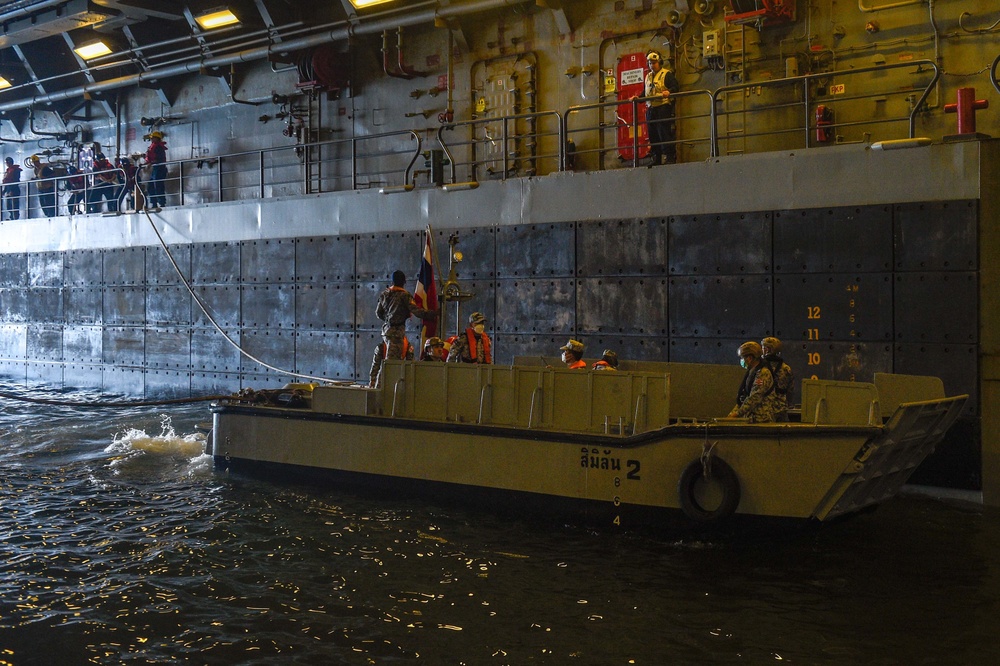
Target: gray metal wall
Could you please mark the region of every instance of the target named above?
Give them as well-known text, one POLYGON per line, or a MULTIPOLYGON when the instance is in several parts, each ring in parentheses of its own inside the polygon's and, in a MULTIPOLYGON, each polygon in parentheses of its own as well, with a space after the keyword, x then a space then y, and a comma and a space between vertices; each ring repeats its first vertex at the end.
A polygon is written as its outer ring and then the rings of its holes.
MULTIPOLYGON (((589 358, 611 346, 624 359, 732 363, 739 343, 773 333, 786 341, 786 357, 800 377, 868 380, 878 370, 941 375, 949 393, 977 393, 978 313, 977 202, 941 202, 479 227, 434 232, 441 272, 447 270, 448 236, 457 231, 465 260, 458 267, 464 288, 477 294, 461 307, 462 320, 475 309, 487 313, 499 363, 509 363, 515 355, 554 355, 570 336, 585 342, 589 358)), ((192 299, 160 246, 0 254, 0 372, 19 382, 102 388, 109 392, 148 396, 181 395, 280 385, 289 379, 243 357, 222 338, 192 299)), ((414 276, 422 248, 422 231, 391 231, 347 235, 200 243, 172 246, 172 255, 219 325, 247 350, 273 366, 334 379, 366 378, 380 324, 373 313, 377 295, 397 267, 414 276)))

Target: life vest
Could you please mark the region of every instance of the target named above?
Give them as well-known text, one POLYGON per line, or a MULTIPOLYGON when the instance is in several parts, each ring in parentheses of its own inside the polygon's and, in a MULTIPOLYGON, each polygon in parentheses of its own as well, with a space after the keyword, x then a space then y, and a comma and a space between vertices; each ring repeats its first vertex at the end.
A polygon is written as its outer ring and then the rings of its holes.
POLYGON ((607 362, 603 360, 599 360, 593 364, 592 369, 595 370, 600 370, 605 369, 614 370, 616 369, 607 362))
POLYGON ((587 369, 587 364, 581 359, 569 365, 568 368, 572 370, 579 369, 587 369))
MULTIPOLYGON (((469 354, 475 363, 478 359, 475 331, 471 328, 467 328, 466 332, 469 349, 469 354)), ((485 364, 491 364, 490 339, 484 332, 481 337, 483 343, 484 361, 485 364)))
MULTIPOLYGON (((401 359, 405 361, 407 357, 412 346, 409 342, 408 338, 404 337, 403 339, 401 359)), ((381 345, 382 353, 382 357, 385 358, 387 353, 387 348, 385 342, 382 342, 381 345)))

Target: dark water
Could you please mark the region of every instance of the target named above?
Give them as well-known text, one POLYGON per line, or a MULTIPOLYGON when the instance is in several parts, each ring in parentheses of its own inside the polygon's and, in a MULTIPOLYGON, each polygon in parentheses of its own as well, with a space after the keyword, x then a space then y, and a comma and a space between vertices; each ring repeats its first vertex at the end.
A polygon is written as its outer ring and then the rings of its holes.
POLYGON ((390 664, 698 664, 702 663, 893 664, 996 664, 1000 614, 1000 511, 906 496, 864 516, 816 530, 740 541, 600 534, 578 527, 523 522, 412 501, 378 500, 327 490, 234 477, 214 471, 193 425, 208 418, 205 407, 98 412, 0 402, 0 664, 390 664))

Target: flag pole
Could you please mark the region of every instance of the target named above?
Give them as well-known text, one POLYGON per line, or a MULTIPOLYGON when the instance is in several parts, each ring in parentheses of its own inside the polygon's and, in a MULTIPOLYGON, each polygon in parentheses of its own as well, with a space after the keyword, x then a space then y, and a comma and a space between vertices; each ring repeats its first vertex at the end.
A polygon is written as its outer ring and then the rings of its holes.
POLYGON ((437 283, 437 296, 438 320, 438 330, 442 336, 446 330, 445 324, 446 318, 445 308, 443 307, 444 299, 444 283, 440 277, 441 270, 438 255, 431 225, 427 223, 425 232, 430 239, 430 244, 433 266, 438 267, 435 273, 435 280, 437 283))

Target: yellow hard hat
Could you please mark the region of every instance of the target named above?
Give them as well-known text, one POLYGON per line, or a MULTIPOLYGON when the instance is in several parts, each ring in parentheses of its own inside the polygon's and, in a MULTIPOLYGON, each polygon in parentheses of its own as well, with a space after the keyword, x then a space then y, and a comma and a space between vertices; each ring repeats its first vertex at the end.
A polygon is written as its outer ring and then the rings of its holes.
POLYGON ((33 154, 30 158, 30 161, 35 162, 35 163, 40 162, 40 158, 37 154, 33 154))
POLYGON ((163 138, 163 134, 159 131, 155 131, 150 133, 150 138, 162 139, 163 138))

